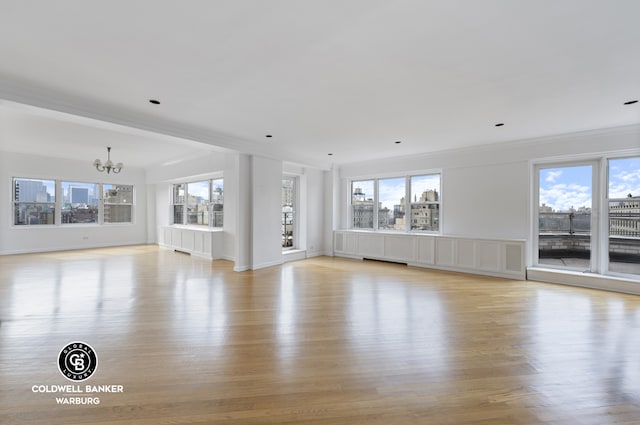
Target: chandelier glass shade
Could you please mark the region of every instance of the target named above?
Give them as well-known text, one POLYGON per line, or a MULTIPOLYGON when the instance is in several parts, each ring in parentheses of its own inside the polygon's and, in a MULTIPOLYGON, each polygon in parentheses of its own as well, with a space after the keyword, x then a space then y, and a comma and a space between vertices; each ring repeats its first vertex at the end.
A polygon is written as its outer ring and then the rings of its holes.
POLYGON ((124 166, 122 162, 120 162, 114 165, 110 158, 111 147, 107 147, 108 159, 103 165, 100 159, 96 159, 93 164, 98 171, 102 172, 106 171, 108 174, 112 172, 114 173, 118 173, 122 170, 124 166))

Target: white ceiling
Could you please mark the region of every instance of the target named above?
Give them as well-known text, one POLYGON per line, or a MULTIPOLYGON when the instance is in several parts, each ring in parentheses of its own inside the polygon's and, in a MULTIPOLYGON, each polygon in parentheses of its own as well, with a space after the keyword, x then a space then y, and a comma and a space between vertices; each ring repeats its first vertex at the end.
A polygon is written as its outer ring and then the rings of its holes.
MULTIPOLYGON (((197 141, 242 152, 270 155, 289 161, 324 167, 355 161, 421 153, 570 132, 640 123, 640 104, 625 106, 624 102, 640 98, 640 1, 634 0, 393 0, 269 0, 189 1, 121 0, 109 1, 0 1, 0 98, 197 141), (148 99, 160 99, 161 105, 148 104, 148 99)), ((90 136, 65 141, 64 149, 89 158, 90 136)), ((133 156, 148 147, 135 131, 120 141, 133 156)), ((175 138, 162 139, 165 157, 174 157, 185 149, 175 138)), ((63 132, 72 131, 59 122, 53 126, 63 132)), ((13 139, 4 142, 4 149, 20 142, 13 139)), ((42 141, 45 131, 32 130, 42 141)), ((64 121, 69 115, 45 118, 64 121)), ((131 162, 123 148, 122 162, 131 162)), ((107 141, 98 137, 102 150, 107 141)), ((154 158, 158 164, 167 158, 154 158)))
POLYGON ((107 158, 107 146, 112 148, 111 157, 114 162, 124 162, 126 167, 135 167, 144 168, 156 165, 165 165, 202 156, 204 152, 225 152, 226 150, 209 145, 106 122, 5 101, 0 101, 0 150, 23 153, 28 153, 57 158, 70 158, 92 163, 94 159, 100 159, 103 163, 107 158))

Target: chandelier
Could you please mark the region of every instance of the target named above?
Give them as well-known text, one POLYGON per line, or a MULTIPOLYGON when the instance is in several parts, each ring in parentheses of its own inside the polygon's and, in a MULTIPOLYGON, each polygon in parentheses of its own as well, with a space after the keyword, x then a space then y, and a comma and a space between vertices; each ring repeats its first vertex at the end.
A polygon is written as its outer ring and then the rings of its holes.
POLYGON ((119 173, 123 167, 123 163, 120 162, 114 165, 110 158, 111 147, 107 147, 108 155, 108 159, 104 164, 98 159, 96 159, 93 164, 99 172, 103 172, 106 170, 108 174, 112 171, 115 173, 119 173))

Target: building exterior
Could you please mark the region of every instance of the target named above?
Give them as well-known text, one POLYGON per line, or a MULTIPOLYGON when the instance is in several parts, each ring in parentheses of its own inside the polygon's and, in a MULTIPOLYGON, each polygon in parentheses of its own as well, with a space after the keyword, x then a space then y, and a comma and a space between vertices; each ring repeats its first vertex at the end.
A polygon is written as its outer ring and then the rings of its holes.
POLYGON ((89 205, 89 189, 85 187, 70 186, 69 189, 69 203, 73 205, 77 205, 82 204, 89 205))
POLYGON ((128 223, 132 222, 133 187, 128 185, 116 185, 109 189, 104 191, 104 223, 128 223))
POLYGON ((609 231, 611 236, 619 236, 640 237, 640 196, 634 196, 630 195, 626 198, 609 199, 609 231))
POLYGON ((372 198, 368 198, 361 188, 355 188, 352 197, 352 212, 353 228, 358 229, 369 229, 373 228, 374 216, 374 202, 372 198))
POLYGON ((411 203, 411 229, 416 230, 422 230, 435 231, 439 230, 439 193, 435 190, 425 190, 422 194, 419 200, 414 196, 414 202, 411 203))

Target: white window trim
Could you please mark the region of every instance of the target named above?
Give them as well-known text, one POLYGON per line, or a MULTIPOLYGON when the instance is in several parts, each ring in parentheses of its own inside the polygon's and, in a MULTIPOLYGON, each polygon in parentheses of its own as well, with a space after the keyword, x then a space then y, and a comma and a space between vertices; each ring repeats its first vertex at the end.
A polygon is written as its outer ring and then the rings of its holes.
POLYGON ((443 177, 443 170, 424 170, 401 175, 390 173, 373 176, 354 177, 347 179, 347 190, 346 197, 347 229, 354 231, 363 232, 402 233, 413 233, 438 235, 442 234, 443 224, 443 197, 442 193, 443 177), (426 176, 429 175, 440 175, 439 196, 439 202, 432 202, 439 205, 439 222, 437 231, 416 229, 411 229, 411 220, 406 218, 410 214, 411 208, 411 177, 426 176), (379 229, 379 213, 378 209, 379 197, 379 181, 389 179, 397 179, 400 178, 405 178, 405 222, 404 229, 379 229), (352 206, 353 182, 373 181, 374 198, 373 219, 373 228, 353 228, 353 210, 352 206))
MULTIPOLYGON (((224 176, 216 174, 216 175, 207 177, 195 178, 187 180, 172 181, 169 185, 169 189, 170 193, 169 197, 170 201, 169 210, 170 210, 169 215, 171 222, 171 226, 192 228, 195 229, 222 229, 224 226, 224 206, 223 209, 223 227, 217 227, 212 225, 211 220, 207 226, 187 223, 188 208, 189 184, 207 181, 209 184, 209 206, 212 206, 213 190, 213 182, 217 180, 222 180, 224 185, 224 176), (182 183, 185 187, 185 202, 181 204, 174 203, 174 186, 178 185, 182 183), (174 207, 177 205, 183 205, 182 219, 183 223, 174 223, 174 207)), ((223 190, 223 206, 224 204, 224 188, 223 190)))
POLYGON ((624 279, 631 281, 640 281, 640 275, 609 271, 609 239, 608 224, 609 218, 608 207, 609 160, 640 157, 640 151, 636 150, 622 152, 606 153, 599 155, 584 155, 569 157, 557 157, 530 161, 531 178, 532 182, 531 229, 531 249, 530 260, 533 268, 553 270, 559 273, 573 274, 580 271, 575 269, 556 267, 539 263, 538 258, 539 244, 538 240, 539 230, 539 175, 540 169, 558 167, 565 167, 585 165, 592 165, 592 211, 591 262, 589 274, 608 278, 624 279))
POLYGON ((595 271, 600 269, 600 262, 595 248, 597 248, 600 240, 599 234, 600 224, 599 216, 600 206, 600 202, 593 202, 599 199, 599 189, 600 163, 595 160, 586 161, 582 160, 580 161, 548 162, 535 165, 533 183, 534 183, 533 202, 533 233, 531 238, 533 247, 532 252, 533 257, 532 264, 536 267, 570 271, 575 272, 587 272, 598 273, 595 271), (579 167, 582 166, 592 166, 591 182, 592 190, 591 195, 592 199, 590 249, 590 261, 589 268, 586 270, 575 268, 555 266, 547 264, 541 264, 539 261, 539 234, 540 174, 541 170, 551 168, 564 168, 579 167))
POLYGON ((135 217, 137 197, 137 192, 136 185, 129 183, 113 183, 82 181, 82 179, 67 179, 44 177, 24 177, 11 176, 11 190, 9 191, 11 198, 10 206, 11 210, 9 217, 11 229, 38 229, 66 227, 91 227, 114 226, 132 226, 136 222, 135 217), (54 181, 55 189, 54 214, 54 223, 41 225, 19 225, 15 223, 15 205, 22 202, 15 202, 15 179, 41 180, 45 181, 54 181), (98 202, 99 207, 98 216, 98 221, 91 223, 62 223, 63 192, 62 187, 62 182, 73 183, 84 183, 96 185, 99 193, 98 202), (104 223, 104 185, 114 185, 131 186, 133 195, 132 204, 122 204, 125 205, 131 205, 131 221, 118 223, 104 223))

